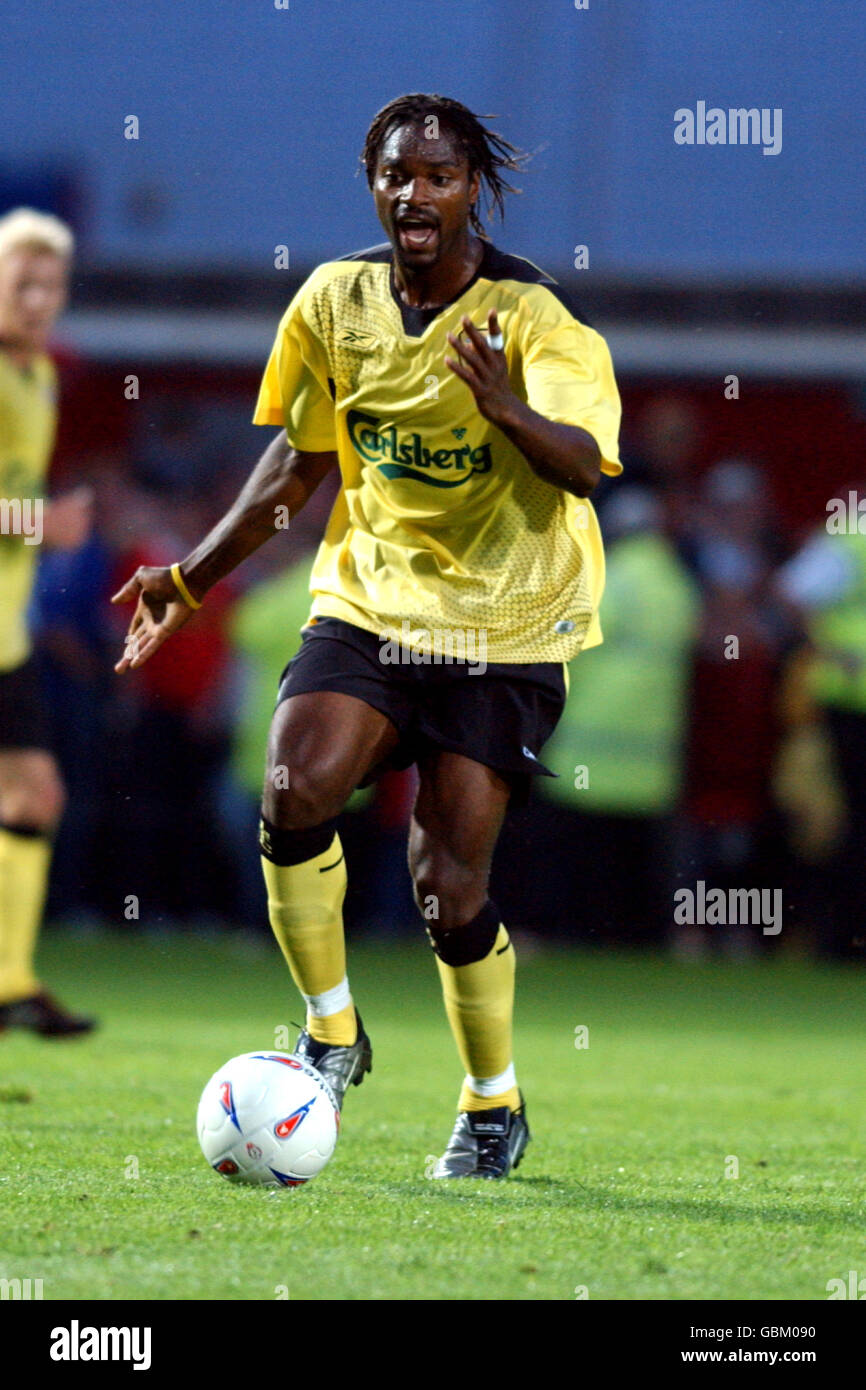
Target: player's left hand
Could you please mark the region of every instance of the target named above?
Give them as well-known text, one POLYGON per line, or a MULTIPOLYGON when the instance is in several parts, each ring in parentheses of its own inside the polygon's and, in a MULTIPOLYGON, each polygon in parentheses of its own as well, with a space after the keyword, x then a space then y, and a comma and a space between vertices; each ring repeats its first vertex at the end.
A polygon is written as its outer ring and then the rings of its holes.
MULTIPOLYGON (((470 318, 464 314, 461 320, 463 332, 460 337, 447 333, 447 340, 459 355, 459 360, 449 357, 444 358, 446 366, 466 383, 473 392, 480 414, 495 424, 506 415, 508 409, 517 399, 510 385, 505 350, 491 347, 487 339, 473 324, 470 318)), ((495 340, 502 337, 496 310, 490 310, 488 317, 488 335, 495 340)))

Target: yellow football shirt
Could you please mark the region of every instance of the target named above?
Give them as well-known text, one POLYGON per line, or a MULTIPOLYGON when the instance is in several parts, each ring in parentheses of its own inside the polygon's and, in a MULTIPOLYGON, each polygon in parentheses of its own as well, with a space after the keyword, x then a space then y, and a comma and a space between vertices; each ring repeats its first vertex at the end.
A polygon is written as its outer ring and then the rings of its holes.
POLYGON ((16 365, 6 352, 0 351, 0 671, 9 671, 22 664, 30 652, 26 615, 34 579, 39 545, 31 542, 41 538, 41 527, 35 524, 34 502, 41 498, 56 431, 56 374, 52 361, 45 355, 37 355, 26 369, 16 365), (22 523, 29 534, 21 534, 22 523))
POLYGON ((600 446, 605 474, 618 475, 619 398, 606 341, 574 314, 558 284, 529 262, 485 243, 483 259, 469 286, 448 306, 418 311, 401 303, 394 285, 390 244, 319 266, 297 292, 280 324, 253 415, 257 424, 284 426, 291 444, 302 451, 337 451, 343 481, 311 574, 312 616, 335 616, 377 634, 412 633, 404 642, 420 651, 443 650, 441 634, 476 634, 485 644, 487 662, 567 661, 602 638, 597 614, 604 581, 604 558, 599 526, 591 504, 539 479, 515 445, 479 414, 471 390, 444 365, 447 332, 459 333, 463 314, 485 330, 489 309, 498 311, 512 388, 546 419, 586 428, 600 446))

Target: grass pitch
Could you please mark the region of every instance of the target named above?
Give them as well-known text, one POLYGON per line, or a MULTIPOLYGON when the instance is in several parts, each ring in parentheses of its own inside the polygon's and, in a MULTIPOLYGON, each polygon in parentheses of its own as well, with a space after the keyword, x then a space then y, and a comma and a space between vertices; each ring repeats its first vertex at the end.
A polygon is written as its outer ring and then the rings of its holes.
POLYGON ((447 1141, 461 1074, 439 1000, 436 973, 420 932, 414 945, 355 947, 349 956, 352 985, 374 1045, 374 1073, 347 1096, 342 1137, 328 1169, 309 1186, 289 1191, 232 1187, 207 1168, 194 1133, 195 1108, 205 1079, 230 1055, 286 1043, 278 1031, 300 1015, 297 998, 275 947, 240 941, 69 936, 46 934, 41 959, 45 977, 74 1007, 98 1012, 104 1027, 90 1040, 48 1043, 20 1033, 0 1035, 0 1277, 42 1279, 45 1299, 527 1299, 550 1300, 827 1299, 827 1280, 866 1270, 863 1230, 866 973, 801 964, 681 965, 655 958, 539 951, 519 957, 517 1062, 534 1137, 519 1172, 505 1184, 441 1183, 425 1179, 425 1166, 447 1141))

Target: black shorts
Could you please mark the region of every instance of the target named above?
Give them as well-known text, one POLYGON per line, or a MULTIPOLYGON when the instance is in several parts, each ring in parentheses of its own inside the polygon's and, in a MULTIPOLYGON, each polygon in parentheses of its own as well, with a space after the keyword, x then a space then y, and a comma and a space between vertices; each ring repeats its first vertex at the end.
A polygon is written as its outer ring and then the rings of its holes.
POLYGON ((43 697, 37 662, 32 656, 21 665, 7 672, 0 672, 0 750, 19 749, 52 749, 51 727, 43 697))
POLYGON ((408 648, 400 648, 401 662, 382 661, 383 643, 372 633, 333 617, 322 617, 303 630, 301 648, 281 676, 277 703, 300 693, 334 691, 357 697, 385 715, 395 725, 401 740, 391 757, 362 781, 364 786, 387 768, 404 768, 419 760, 430 745, 457 752, 500 773, 511 785, 515 804, 525 804, 533 775, 556 776, 537 757, 559 720, 566 699, 563 663, 489 664, 482 671, 471 661, 436 662, 429 658, 415 665, 408 660, 408 648))

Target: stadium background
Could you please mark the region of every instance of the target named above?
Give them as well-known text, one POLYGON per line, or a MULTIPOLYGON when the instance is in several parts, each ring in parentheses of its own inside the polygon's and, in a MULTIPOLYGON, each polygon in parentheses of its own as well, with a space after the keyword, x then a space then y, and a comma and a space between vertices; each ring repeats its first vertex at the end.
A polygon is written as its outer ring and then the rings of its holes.
MULTIPOLYGON (((439 90, 462 99, 533 156, 495 242, 542 265, 571 287, 611 346, 624 402, 624 479, 599 494, 612 575, 602 617, 609 643, 573 667, 573 707, 546 759, 561 774, 556 789, 510 821, 496 866, 495 892, 514 926, 586 942, 666 943, 682 953, 802 948, 862 960, 851 838, 857 815, 844 793, 866 770, 859 711, 841 764, 832 721, 807 697, 808 615, 786 598, 779 572, 826 516, 827 500, 863 483, 866 252, 861 154, 866 36, 857 4, 621 3, 578 10, 565 0, 412 6, 351 0, 239 3, 74 3, 6 6, 0 210, 25 202, 67 217, 80 240, 71 307, 56 338, 64 390, 54 486, 89 481, 96 492, 96 532, 78 555, 45 557, 33 614, 70 800, 56 855, 50 906, 54 918, 144 930, 266 926, 254 834, 258 767, 275 673, 293 651, 304 602, 303 567, 325 515, 324 498, 211 597, 195 624, 133 679, 112 675, 124 628, 106 598, 136 564, 176 560, 222 511, 265 442, 248 418, 276 322, 299 281, 319 261, 382 239, 356 158, 371 114, 400 90, 439 90), (783 888, 787 908, 782 936, 674 931, 672 891, 701 877, 714 884, 783 888), (774 157, 754 146, 684 147, 673 142, 674 110, 697 104, 782 109, 783 147, 774 157), (739 637, 738 658, 723 655, 727 636, 739 637), (576 247, 587 247, 588 267, 574 269, 576 247), (289 268, 275 268, 277 247, 288 248, 289 268)), ((415 933, 403 845, 411 782, 393 778, 346 815, 354 932, 415 933)))

